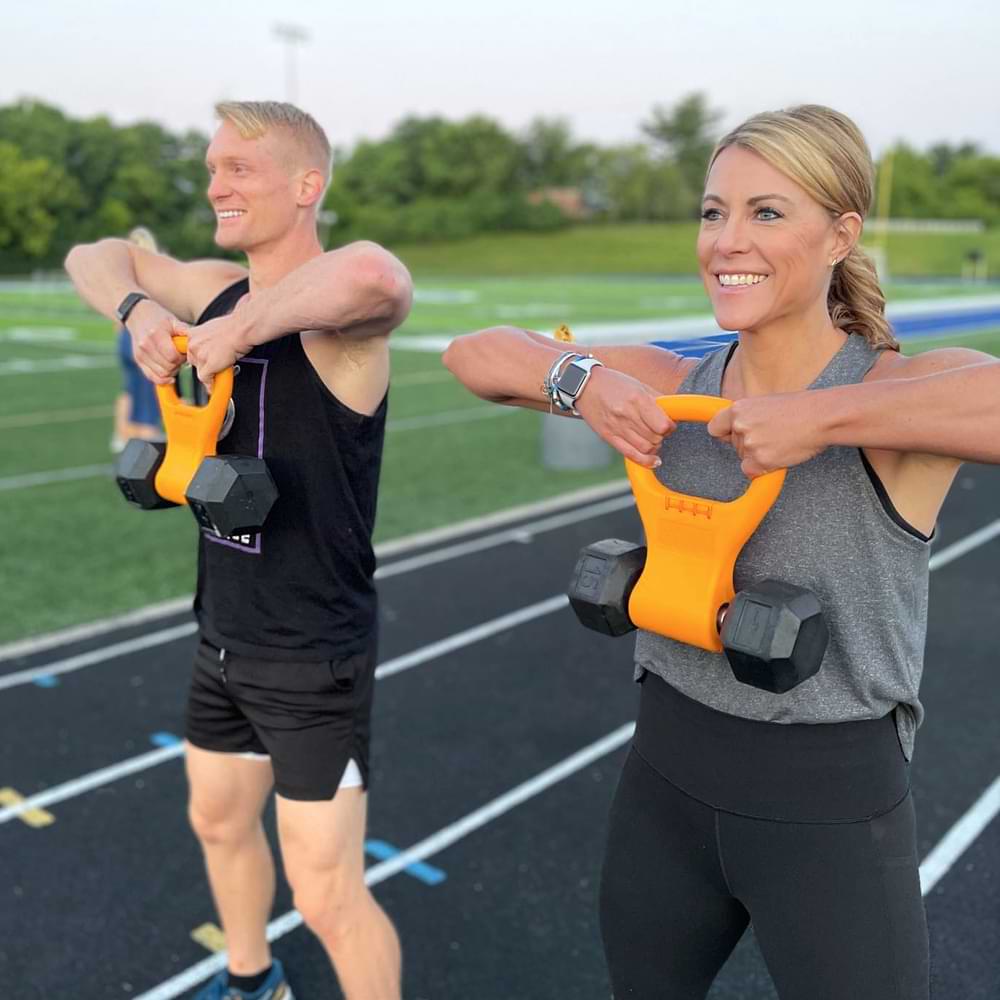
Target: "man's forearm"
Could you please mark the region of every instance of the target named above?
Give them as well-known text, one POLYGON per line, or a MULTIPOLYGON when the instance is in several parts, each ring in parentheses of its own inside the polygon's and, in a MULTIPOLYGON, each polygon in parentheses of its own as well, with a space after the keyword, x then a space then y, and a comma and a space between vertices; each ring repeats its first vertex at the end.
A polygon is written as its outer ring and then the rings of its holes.
POLYGON ((115 320, 117 307, 129 292, 140 290, 128 244, 123 240, 105 239, 93 244, 82 244, 74 247, 67 255, 64 266, 78 293, 90 306, 111 320, 115 320))
POLYGON ((236 316, 244 325, 246 345, 252 347, 293 332, 309 330, 336 331, 362 336, 386 333, 401 323, 408 313, 412 289, 408 272, 394 256, 374 245, 360 244, 324 254, 303 264, 272 287, 255 291, 236 316))
POLYGON ((932 454, 988 463, 1000 463, 1000 361, 990 361, 909 379, 890 379, 833 388, 809 394, 816 406, 827 444, 932 454))

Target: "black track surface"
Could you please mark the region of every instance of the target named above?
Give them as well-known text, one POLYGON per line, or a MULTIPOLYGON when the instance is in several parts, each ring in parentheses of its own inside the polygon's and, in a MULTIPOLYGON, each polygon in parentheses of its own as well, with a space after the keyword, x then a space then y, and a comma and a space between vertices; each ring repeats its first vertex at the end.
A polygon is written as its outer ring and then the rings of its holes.
MULTIPOLYGON (((198 850, 186 824, 184 772, 179 757, 51 806, 56 823, 36 830, 16 819, 0 826, 0 974, 6 998, 102 1000, 142 994, 207 956, 189 932, 214 917, 198 850)), ((369 835, 402 848, 417 842, 635 718, 629 639, 612 642, 585 632, 565 608, 380 681, 376 693, 369 835)), ((404 947, 405 997, 437 1000, 603 1000, 610 995, 597 931, 596 890, 607 811, 625 748, 604 756, 427 860, 448 877, 432 887, 404 872, 374 890, 399 929, 404 947)), ((929 853, 1000 772, 1000 677, 993 626, 1000 603, 999 538, 931 574, 931 620, 922 696, 927 712, 912 770, 922 857, 929 853)), ((180 732, 194 638, 188 637, 66 674, 51 689, 28 684, 0 691, 0 784, 30 795, 153 749, 151 734, 180 732)), ((579 547, 597 537, 638 537, 634 513, 622 510, 382 581, 381 662, 562 592, 579 547)), ((993 821, 926 899, 932 942, 933 995, 940 1000, 1000 997, 1000 821, 993 821)), ((937 552, 999 517, 1000 468, 966 466, 941 516, 937 552)), ((300 1000, 340 996, 319 944, 301 927, 275 942, 300 1000)), ((713 987, 710 1000, 763 1000, 776 996, 751 935, 746 936, 713 987)), ((0 664, 0 677, 184 622, 182 615, 0 664)), ((274 913, 290 910, 289 893, 282 882, 274 913)))

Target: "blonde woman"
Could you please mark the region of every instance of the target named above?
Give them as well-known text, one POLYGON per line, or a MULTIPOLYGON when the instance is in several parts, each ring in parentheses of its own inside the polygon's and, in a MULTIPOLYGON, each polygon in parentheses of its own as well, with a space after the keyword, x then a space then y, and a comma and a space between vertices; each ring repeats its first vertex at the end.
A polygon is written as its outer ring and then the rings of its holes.
MULTIPOLYGON (((928 996, 928 941, 919 883, 909 765, 923 712, 918 696, 926 625, 929 542, 943 501, 962 460, 1000 463, 1000 364, 987 354, 956 348, 903 357, 891 333, 874 267, 857 245, 872 195, 873 167, 864 139, 850 119, 826 107, 804 106, 752 117, 721 140, 709 163, 697 251, 701 275, 720 327, 739 332, 736 342, 696 362, 650 346, 594 348, 587 380, 579 365, 556 403, 570 403, 601 437, 678 489, 724 500, 744 492, 747 477, 790 466, 782 494, 735 564, 736 588, 773 576, 817 593, 832 635, 820 672, 786 694, 774 694, 738 683, 724 658, 646 631, 638 633, 635 660, 642 686, 637 731, 612 808, 601 893, 602 934, 616 998, 702 998, 750 922, 781 997, 917 1000, 928 996), (735 402, 707 425, 673 425, 652 402, 660 394, 693 392, 724 396, 735 402)), ((497 402, 548 410, 552 403, 540 389, 566 346, 528 331, 497 327, 456 340, 444 362, 473 392, 497 402)))
MULTIPOLYGON (((117 351, 123 378, 122 390, 115 399, 113 429, 110 448, 113 453, 120 453, 130 438, 148 440, 162 439, 163 434, 159 407, 154 386, 143 374, 134 359, 132 339, 127 327, 122 325, 118 327, 117 342, 117 351)), ((150 253, 158 253, 158 247, 155 238, 149 229, 139 226, 130 231, 127 238, 130 243, 150 253)))

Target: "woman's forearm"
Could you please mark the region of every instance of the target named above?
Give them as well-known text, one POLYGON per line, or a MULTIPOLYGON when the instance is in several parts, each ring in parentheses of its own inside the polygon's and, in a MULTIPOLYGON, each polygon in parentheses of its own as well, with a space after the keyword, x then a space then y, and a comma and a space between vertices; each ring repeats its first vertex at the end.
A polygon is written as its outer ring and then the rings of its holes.
POLYGON ((1000 463, 1000 361, 987 361, 907 379, 887 379, 833 388, 809 394, 817 409, 827 444, 931 454, 987 463, 1000 463))

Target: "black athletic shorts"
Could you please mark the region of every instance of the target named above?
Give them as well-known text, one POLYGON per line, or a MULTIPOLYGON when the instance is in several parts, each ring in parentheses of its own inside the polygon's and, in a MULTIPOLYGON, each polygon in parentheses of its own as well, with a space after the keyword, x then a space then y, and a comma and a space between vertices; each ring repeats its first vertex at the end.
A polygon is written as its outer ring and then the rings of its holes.
POLYGON ((368 788, 370 727, 376 657, 375 639, 367 651, 337 660, 313 662, 262 660, 223 650, 202 638, 197 648, 187 710, 186 739, 197 748, 218 752, 267 754, 272 762, 276 792, 287 799, 317 801, 333 799, 349 760, 354 760, 361 774, 364 788, 368 788))

